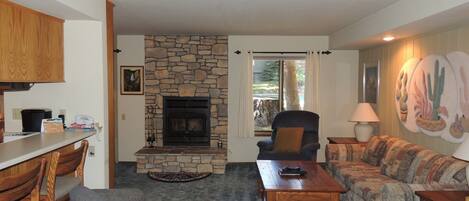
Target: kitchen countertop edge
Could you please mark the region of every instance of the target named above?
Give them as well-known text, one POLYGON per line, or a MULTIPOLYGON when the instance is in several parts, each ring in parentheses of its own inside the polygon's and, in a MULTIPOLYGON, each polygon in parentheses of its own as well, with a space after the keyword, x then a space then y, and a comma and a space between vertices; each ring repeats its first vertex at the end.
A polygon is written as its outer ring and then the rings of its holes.
POLYGON ((96 134, 95 130, 86 131, 82 130, 75 130, 71 131, 66 131, 62 133, 43 133, 39 135, 35 135, 13 141, 5 143, 0 143, 0 170, 2 170, 20 163, 47 153, 66 146, 77 142, 87 138, 96 134))

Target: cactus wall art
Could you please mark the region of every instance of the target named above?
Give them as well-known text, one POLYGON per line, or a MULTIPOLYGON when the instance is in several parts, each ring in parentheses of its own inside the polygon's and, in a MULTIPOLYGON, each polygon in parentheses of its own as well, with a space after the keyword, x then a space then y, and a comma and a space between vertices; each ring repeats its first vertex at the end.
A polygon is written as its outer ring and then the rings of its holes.
POLYGON ((458 108, 457 113, 455 118, 454 116, 453 122, 450 127, 449 135, 445 137, 448 141, 457 142, 462 142, 466 136, 464 135, 469 132, 469 55, 463 52, 452 52, 446 55, 456 75, 458 97, 458 108))
POLYGON ((412 94, 411 95, 412 91, 410 87, 411 79, 417 66, 420 60, 416 58, 412 58, 407 60, 400 70, 396 84, 395 95, 395 102, 396 110, 398 114, 398 117, 402 124, 409 130, 413 132, 418 132, 419 129, 416 125, 414 116, 408 114, 414 114, 414 107, 409 107, 410 103, 413 103, 414 98, 412 94))
MULTIPOLYGON (((416 133, 423 133, 430 136, 439 136, 448 141, 453 142, 458 142, 462 136, 459 131, 461 130, 463 124, 453 124, 456 120, 461 121, 463 115, 458 113, 458 93, 455 72, 447 57, 436 55, 430 55, 420 60, 414 58, 407 61, 397 78, 395 95, 396 111, 399 119, 406 129, 416 133), (458 131, 458 134, 452 134, 456 133, 451 131, 458 131)), ((469 102, 469 93, 468 95, 468 104, 469 102)))
POLYGON ((445 82, 445 73, 446 67, 442 67, 440 71, 440 63, 437 59, 434 64, 433 83, 430 73, 426 73, 421 69, 421 73, 423 89, 422 92, 415 84, 414 87, 415 87, 416 103, 414 107, 415 110, 416 122, 419 127, 425 130, 433 132, 443 130, 446 126, 446 121, 442 118, 442 114, 443 115, 448 118, 448 113, 446 107, 441 105, 441 98, 443 93, 445 82))

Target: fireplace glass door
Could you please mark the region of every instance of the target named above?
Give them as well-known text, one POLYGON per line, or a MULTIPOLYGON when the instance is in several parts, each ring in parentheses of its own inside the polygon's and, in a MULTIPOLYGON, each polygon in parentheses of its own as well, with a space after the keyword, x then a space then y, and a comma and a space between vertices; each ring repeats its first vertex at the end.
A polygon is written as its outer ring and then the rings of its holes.
POLYGON ((208 98, 203 99, 199 97, 166 97, 164 102, 165 106, 163 111, 164 117, 164 124, 163 139, 164 145, 175 145, 198 146, 208 146, 210 143, 210 107, 208 98))

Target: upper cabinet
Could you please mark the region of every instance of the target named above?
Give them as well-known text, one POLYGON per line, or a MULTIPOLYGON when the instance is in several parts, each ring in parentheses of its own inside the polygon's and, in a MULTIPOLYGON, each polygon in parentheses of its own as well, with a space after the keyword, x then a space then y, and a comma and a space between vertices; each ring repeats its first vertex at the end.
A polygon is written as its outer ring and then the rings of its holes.
POLYGON ((0 82, 64 82, 64 76, 63 20, 58 18, 52 17, 7 1, 0 0, 0 82))

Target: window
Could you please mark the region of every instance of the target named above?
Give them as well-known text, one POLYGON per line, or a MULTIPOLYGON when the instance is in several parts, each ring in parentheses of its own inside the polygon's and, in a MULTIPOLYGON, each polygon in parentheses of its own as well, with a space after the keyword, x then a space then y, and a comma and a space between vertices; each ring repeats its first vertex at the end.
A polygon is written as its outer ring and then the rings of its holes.
POLYGON ((292 110, 302 110, 304 106, 305 65, 305 59, 300 57, 255 57, 253 62, 253 96, 254 110, 255 130, 256 132, 271 131, 271 125, 274 118, 279 111, 292 110))

